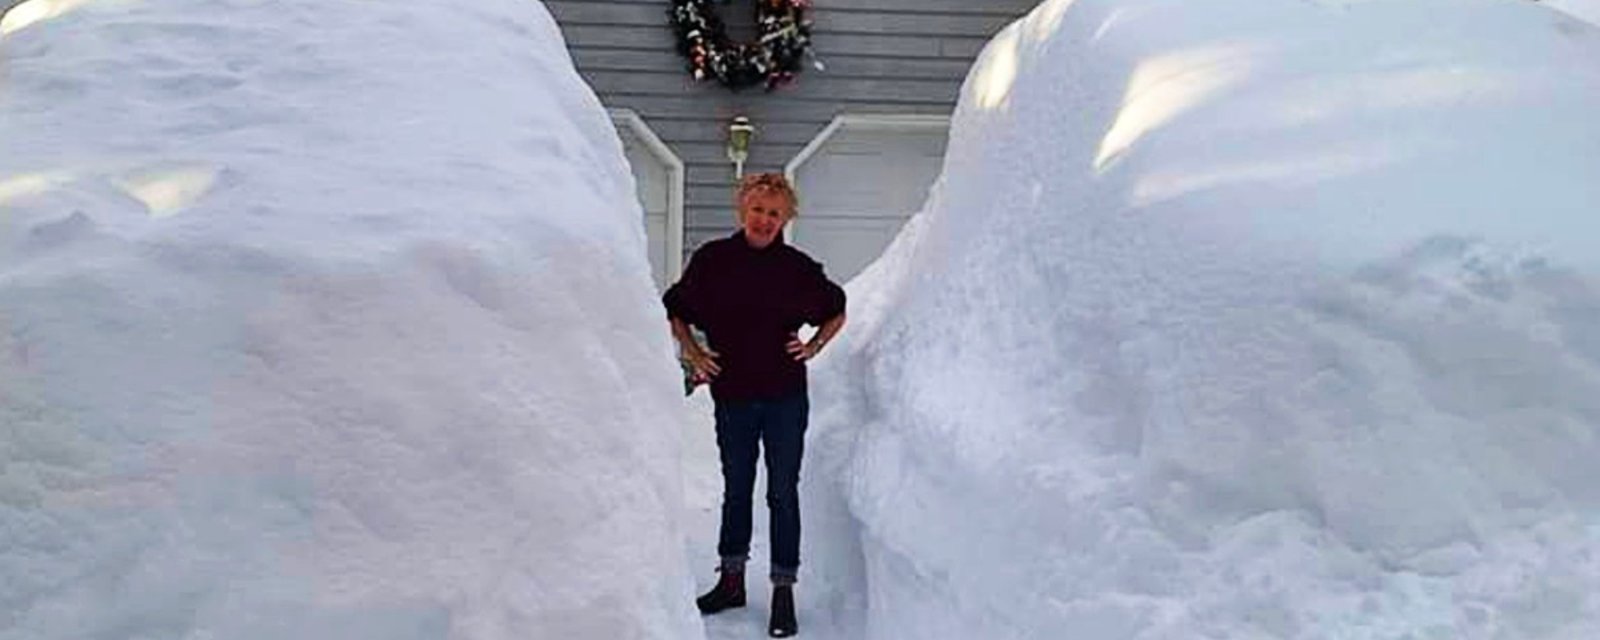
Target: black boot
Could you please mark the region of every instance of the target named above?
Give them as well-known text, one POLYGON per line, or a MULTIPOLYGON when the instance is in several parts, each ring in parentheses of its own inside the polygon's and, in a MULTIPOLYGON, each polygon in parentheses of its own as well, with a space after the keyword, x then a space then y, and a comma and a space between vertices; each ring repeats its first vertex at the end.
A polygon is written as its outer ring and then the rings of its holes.
POLYGON ((742 571, 732 571, 721 567, 719 581, 712 590, 698 598, 696 602, 699 609, 703 614, 714 614, 730 608, 736 608, 746 606, 746 595, 744 583, 744 575, 742 571))
POLYGON ((772 597, 769 631, 771 637, 778 638, 794 636, 797 632, 797 624, 792 586, 786 585, 774 586, 772 597))

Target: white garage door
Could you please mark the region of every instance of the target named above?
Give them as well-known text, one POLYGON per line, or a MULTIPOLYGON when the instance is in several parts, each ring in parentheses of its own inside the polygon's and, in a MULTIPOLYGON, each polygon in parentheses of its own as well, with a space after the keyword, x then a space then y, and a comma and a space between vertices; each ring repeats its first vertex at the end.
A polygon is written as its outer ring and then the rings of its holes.
POLYGON ((790 241, 823 263, 831 278, 843 283, 856 275, 880 255, 910 216, 920 209, 941 169, 948 133, 948 119, 921 117, 881 117, 841 116, 791 163, 789 172, 794 179, 801 199, 801 212, 791 230, 790 241))
POLYGON ((656 285, 663 290, 677 278, 681 263, 682 239, 682 165, 666 146, 660 142, 637 115, 630 111, 619 111, 612 114, 636 182, 637 195, 644 211, 650 264, 656 285))

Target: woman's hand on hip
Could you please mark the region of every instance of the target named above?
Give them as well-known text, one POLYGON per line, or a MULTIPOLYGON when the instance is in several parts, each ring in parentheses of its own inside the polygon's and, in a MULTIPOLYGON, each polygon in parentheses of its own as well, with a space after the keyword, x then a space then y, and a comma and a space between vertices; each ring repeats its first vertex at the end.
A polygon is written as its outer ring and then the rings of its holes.
POLYGON ((720 373, 720 367, 716 361, 720 354, 707 348, 693 347, 684 350, 682 358, 689 366, 692 372, 693 380, 700 383, 708 382, 720 373))
POLYGON ((821 350, 821 345, 814 342, 809 343, 800 341, 796 334, 791 334, 791 338, 786 347, 787 352, 797 361, 801 362, 805 362, 813 358, 821 350))

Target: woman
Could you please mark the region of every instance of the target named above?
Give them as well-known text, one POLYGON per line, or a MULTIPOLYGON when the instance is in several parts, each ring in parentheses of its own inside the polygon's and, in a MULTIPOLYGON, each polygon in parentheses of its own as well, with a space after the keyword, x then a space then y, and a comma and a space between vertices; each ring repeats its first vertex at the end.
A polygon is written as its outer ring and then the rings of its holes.
POLYGON ((780 174, 759 174, 742 180, 736 198, 740 229, 731 236, 706 243, 694 253, 680 280, 665 292, 664 303, 683 358, 696 381, 709 381, 715 405, 716 432, 724 484, 719 550, 721 575, 715 588, 696 600, 700 611, 710 614, 745 605, 744 570, 751 538, 752 498, 758 452, 765 446, 770 520, 772 602, 769 629, 771 637, 788 637, 797 631, 792 589, 799 566, 800 514, 797 489, 808 410, 805 363, 817 354, 845 324, 845 292, 825 276, 821 265, 782 240, 782 230, 796 214, 796 197, 788 181, 780 174), (820 328, 808 342, 799 341, 797 331, 806 323, 820 328), (693 336, 691 326, 704 332, 710 347, 702 347, 693 336))

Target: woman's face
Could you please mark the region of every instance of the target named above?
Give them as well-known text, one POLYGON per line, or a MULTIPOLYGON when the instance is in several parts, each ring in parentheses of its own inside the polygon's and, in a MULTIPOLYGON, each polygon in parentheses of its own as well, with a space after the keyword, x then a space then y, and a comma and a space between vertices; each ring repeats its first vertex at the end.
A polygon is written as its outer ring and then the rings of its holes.
POLYGON ((747 194, 742 200, 740 214, 740 221, 746 240, 750 246, 758 249, 767 247, 778 237, 784 226, 794 215, 788 198, 780 192, 769 189, 756 189, 747 194))

